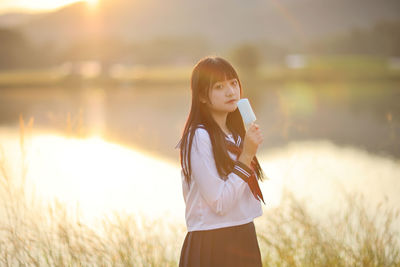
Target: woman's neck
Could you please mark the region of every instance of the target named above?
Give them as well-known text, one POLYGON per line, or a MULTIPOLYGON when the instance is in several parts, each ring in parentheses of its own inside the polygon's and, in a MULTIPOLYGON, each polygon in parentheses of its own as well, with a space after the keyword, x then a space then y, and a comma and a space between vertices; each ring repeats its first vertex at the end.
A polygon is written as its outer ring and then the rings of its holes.
POLYGON ((212 113, 212 116, 215 121, 219 126, 224 133, 228 135, 230 132, 226 124, 226 121, 228 113, 212 113))

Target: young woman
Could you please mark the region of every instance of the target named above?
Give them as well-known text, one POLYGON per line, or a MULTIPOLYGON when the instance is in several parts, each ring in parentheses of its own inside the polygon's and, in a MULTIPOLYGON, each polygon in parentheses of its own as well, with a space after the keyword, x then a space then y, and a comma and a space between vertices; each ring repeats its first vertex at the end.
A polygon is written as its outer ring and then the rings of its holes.
POLYGON ((255 155, 257 150, 263 139, 261 132, 258 125, 252 124, 246 132, 239 112, 237 108, 237 101, 242 97, 242 87, 236 71, 227 61, 219 57, 206 57, 198 62, 192 72, 191 82, 192 98, 191 108, 180 143, 180 157, 182 169, 182 184, 183 194, 186 206, 185 216, 188 231, 181 252, 179 266, 262 266, 260 252, 255 230, 253 219, 262 215, 261 203, 262 195, 258 185, 257 179, 262 179, 263 173, 255 155))

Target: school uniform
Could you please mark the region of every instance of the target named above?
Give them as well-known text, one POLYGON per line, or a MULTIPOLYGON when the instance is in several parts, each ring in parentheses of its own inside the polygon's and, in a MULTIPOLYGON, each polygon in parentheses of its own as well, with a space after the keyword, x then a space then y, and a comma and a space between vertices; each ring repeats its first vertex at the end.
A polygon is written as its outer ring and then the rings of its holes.
MULTIPOLYGON (((182 185, 183 195, 186 206, 185 214, 186 224, 188 231, 182 247, 179 266, 262 266, 260 253, 253 220, 262 215, 261 201, 255 197, 246 181, 253 174, 252 169, 237 160, 237 155, 229 151, 231 158, 236 161, 234 168, 225 181, 219 175, 216 167, 210 137, 207 131, 200 127, 195 130, 192 146, 191 157, 192 177, 191 175, 190 187, 186 182, 182 171, 182 185)), ((239 147, 241 141, 240 136, 229 135, 226 140, 239 147)))

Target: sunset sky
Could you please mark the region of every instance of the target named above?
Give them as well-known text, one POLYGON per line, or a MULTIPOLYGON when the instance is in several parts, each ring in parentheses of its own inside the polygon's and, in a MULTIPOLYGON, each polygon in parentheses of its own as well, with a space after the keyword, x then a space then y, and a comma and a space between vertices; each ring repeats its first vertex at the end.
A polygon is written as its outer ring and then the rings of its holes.
MULTIPOLYGON (((54 9, 76 2, 83 1, 81 0, 34 0, 36 1, 28 0, 0 0, 0 13, 4 13, 14 11, 21 11, 19 10, 34 12, 45 11, 54 9)), ((99 0, 82 0, 92 4, 96 4, 99 0)))

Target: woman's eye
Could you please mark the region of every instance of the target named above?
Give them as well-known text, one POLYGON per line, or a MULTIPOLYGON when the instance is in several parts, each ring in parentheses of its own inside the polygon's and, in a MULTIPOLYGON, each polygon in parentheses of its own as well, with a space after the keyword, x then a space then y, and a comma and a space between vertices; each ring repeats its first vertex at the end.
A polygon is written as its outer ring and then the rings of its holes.
POLYGON ((236 80, 232 81, 231 85, 232 84, 233 85, 237 85, 237 81, 236 80))
POLYGON ((223 86, 220 84, 219 84, 214 87, 217 89, 221 89, 223 86))

